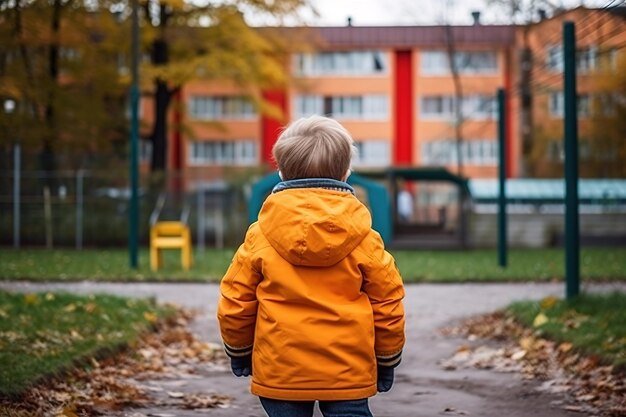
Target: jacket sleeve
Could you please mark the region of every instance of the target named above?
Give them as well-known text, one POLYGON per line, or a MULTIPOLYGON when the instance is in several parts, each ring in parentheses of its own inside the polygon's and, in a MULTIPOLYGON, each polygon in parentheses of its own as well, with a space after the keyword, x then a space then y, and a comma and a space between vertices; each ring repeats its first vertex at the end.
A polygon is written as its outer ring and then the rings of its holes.
POLYGON ((405 294, 402 279, 392 255, 384 249, 384 245, 379 235, 374 231, 371 245, 369 249, 369 260, 363 269, 364 283, 364 290, 368 295, 373 311, 375 330, 375 352, 378 365, 382 366, 395 367, 400 363, 402 351, 405 341, 405 318, 402 300, 405 294))
POLYGON ((217 314, 220 330, 226 353, 231 357, 239 357, 251 354, 253 344, 258 302, 256 296, 256 288, 262 277, 253 259, 254 237, 249 229, 244 243, 239 247, 232 260, 231 264, 221 282, 220 287, 221 296, 218 305, 217 314))

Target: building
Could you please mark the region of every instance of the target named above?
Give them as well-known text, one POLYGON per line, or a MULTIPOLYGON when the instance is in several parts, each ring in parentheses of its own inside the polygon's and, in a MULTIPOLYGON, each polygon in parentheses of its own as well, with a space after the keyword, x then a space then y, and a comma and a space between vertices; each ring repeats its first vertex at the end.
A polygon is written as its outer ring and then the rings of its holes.
MULTIPOLYGON (((395 166, 441 166, 470 178, 496 178, 498 161, 496 92, 500 87, 508 94, 505 104, 507 177, 550 176, 549 161, 561 163, 563 102, 562 86, 562 21, 575 21, 579 50, 579 102, 582 136, 592 107, 603 98, 593 95, 592 76, 601 70, 615 68, 619 51, 626 43, 626 20, 622 8, 607 10, 578 7, 547 19, 543 13, 537 22, 526 26, 481 25, 477 14, 471 26, 315 27, 306 29, 307 46, 291 56, 288 64, 292 82, 286 89, 252 93, 264 98, 282 111, 283 117, 262 116, 244 92, 231 83, 197 81, 186 84, 177 95, 169 147, 170 169, 193 179, 219 177, 225 167, 254 167, 271 164, 271 150, 281 127, 290 120, 313 113, 330 115, 340 121, 353 135, 360 152, 354 168, 366 170, 395 166)), ((302 28, 284 28, 285 36, 302 35, 302 28)), ((585 158, 585 140, 581 144, 581 158, 585 158)))
MULTIPOLYGON (((311 114, 325 114, 337 119, 352 133, 359 151, 354 167, 361 169, 375 169, 401 165, 446 166, 456 172, 458 167, 455 114, 456 95, 461 95, 459 132, 462 136, 462 174, 472 177, 494 177, 497 172, 497 149, 496 90, 502 87, 512 94, 512 61, 516 29, 511 26, 488 26, 477 23, 471 26, 319 27, 308 29, 308 50, 293 55, 289 62, 293 83, 284 90, 265 91, 258 93, 282 110, 283 119, 259 114, 252 102, 233 83, 196 81, 186 84, 176 97, 169 145, 170 169, 183 172, 189 178, 218 176, 223 166, 256 166, 271 163, 271 149, 279 133, 280 127, 290 120, 311 114), (448 56, 454 56, 456 74, 450 72, 448 56), (461 83, 461 92, 455 89, 455 75, 461 83)), ((512 109, 509 103, 507 141, 514 145, 512 109)), ((516 149, 510 145, 508 159, 512 162, 516 160, 516 149)), ((150 99, 143 99, 144 115, 149 115, 150 99)))
POLYGON ((581 175, 598 176, 596 172, 585 172, 593 168, 594 144, 590 136, 591 120, 594 116, 611 112, 615 104, 613 95, 602 91, 601 80, 615 75, 618 70, 618 59, 626 44, 626 7, 591 9, 578 7, 548 19, 542 12, 538 22, 518 29, 516 42, 522 61, 519 82, 521 95, 526 95, 527 99, 520 102, 521 128, 520 132, 523 148, 521 159, 527 161, 527 165, 521 174, 539 177, 563 177, 563 119, 564 115, 562 26, 565 21, 575 22, 579 132, 579 152, 581 175))

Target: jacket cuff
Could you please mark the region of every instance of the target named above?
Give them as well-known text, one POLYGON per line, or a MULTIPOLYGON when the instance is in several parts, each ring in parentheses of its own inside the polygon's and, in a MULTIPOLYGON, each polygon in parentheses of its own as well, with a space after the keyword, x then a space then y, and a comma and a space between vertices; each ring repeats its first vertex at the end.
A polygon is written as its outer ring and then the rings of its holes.
POLYGON ((253 350, 253 345, 251 345, 243 347, 234 347, 224 343, 224 348, 225 352, 229 357, 234 358, 238 358, 246 356, 251 355, 253 350))
POLYGON ((396 353, 388 354, 377 354, 376 357, 378 366, 388 367, 395 368, 400 364, 402 356, 402 350, 396 353))

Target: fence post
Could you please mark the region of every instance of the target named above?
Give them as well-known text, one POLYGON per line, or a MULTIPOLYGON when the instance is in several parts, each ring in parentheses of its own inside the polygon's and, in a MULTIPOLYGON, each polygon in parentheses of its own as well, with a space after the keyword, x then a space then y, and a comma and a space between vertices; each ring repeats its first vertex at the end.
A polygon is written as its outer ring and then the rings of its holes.
POLYGON ((76 242, 76 249, 82 249, 83 245, 83 186, 84 170, 81 169, 76 172, 76 237, 75 235, 76 242))
POLYGON ((52 228, 52 218, 51 201, 50 188, 46 185, 43 190, 44 204, 44 214, 45 232, 46 248, 52 249, 53 245, 52 228))
POLYGON ((575 27, 574 22, 563 22, 564 88, 564 126, 565 170, 565 223, 566 275, 566 298, 571 298, 579 294, 580 274, 579 254, 580 250, 579 235, 578 188, 578 132, 577 128, 578 120, 576 77, 576 50, 575 27))
POLYGON ((498 210, 498 255, 499 265, 503 268, 507 266, 507 228, 506 197, 506 142, 505 138, 506 130, 506 114, 505 110, 506 96, 504 89, 498 89, 497 93, 498 103, 498 128, 499 150, 499 187, 498 210))
POLYGON ((202 253, 205 249, 205 192, 203 187, 198 187, 197 206, 197 230, 198 248, 202 253))
POLYGON ((215 228, 216 240, 216 245, 217 249, 223 249, 224 245, 224 208, 223 193, 220 196, 220 201, 216 208, 215 228))
POLYGON ((20 248, 20 204, 21 192, 20 188, 21 182, 21 150, 19 144, 14 144, 14 174, 13 178, 14 182, 13 187, 14 194, 13 199, 13 242, 14 248, 20 248))

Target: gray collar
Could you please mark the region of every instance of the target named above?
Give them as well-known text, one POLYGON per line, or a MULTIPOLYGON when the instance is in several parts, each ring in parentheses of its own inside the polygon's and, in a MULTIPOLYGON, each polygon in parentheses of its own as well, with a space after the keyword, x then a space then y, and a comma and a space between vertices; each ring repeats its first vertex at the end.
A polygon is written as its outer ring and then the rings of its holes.
POLYGON ((289 189, 308 188, 319 188, 333 190, 337 191, 348 192, 354 195, 354 189, 348 183, 329 178, 308 178, 306 179, 299 179, 283 181, 279 183, 273 188, 272 193, 275 193, 289 189))

